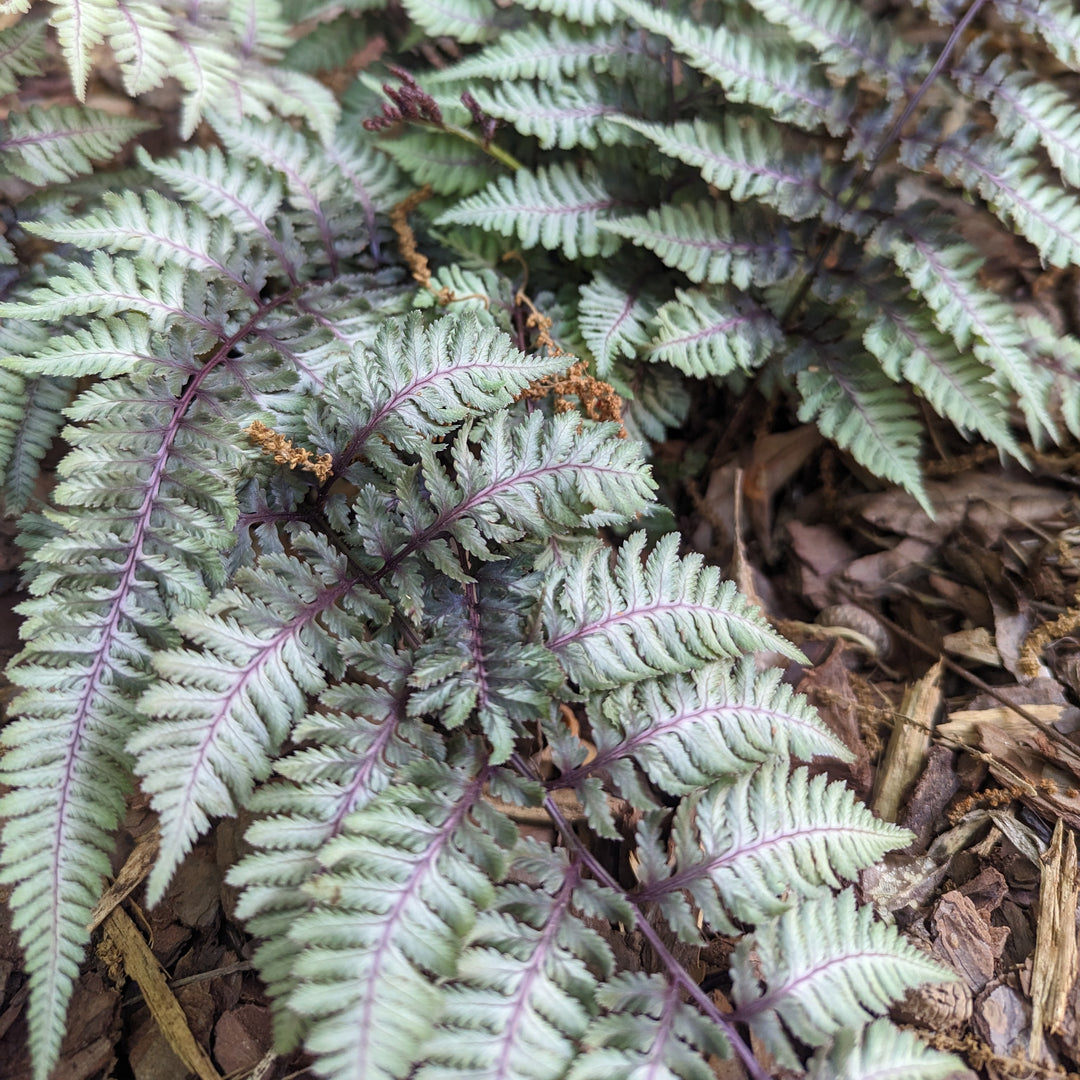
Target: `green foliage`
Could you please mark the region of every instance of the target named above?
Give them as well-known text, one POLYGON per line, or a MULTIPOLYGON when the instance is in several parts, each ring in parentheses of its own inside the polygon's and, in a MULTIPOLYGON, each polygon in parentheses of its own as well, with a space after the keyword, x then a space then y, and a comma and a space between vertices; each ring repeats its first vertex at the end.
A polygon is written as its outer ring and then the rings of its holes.
POLYGON ((129 140, 151 125, 135 119, 115 117, 96 109, 79 106, 56 107, 48 109, 32 106, 27 111, 10 115, 0 143, 0 165, 34 186, 56 184, 93 172, 95 161, 108 161, 129 140))
POLYGON ((427 33, 434 36, 449 36, 463 43, 469 43, 486 40, 495 34, 498 10, 491 0, 403 0, 403 6, 411 18, 427 33))
MULTIPOLYGON (((395 111, 375 112, 370 76, 349 94, 346 121, 295 35, 363 26, 375 4, 55 2, 50 14, 80 97, 95 48, 109 46, 131 95, 178 80, 185 136, 206 118, 213 138, 161 160, 139 150, 128 174, 97 175, 144 127, 84 106, 9 111, 0 152, 20 185, 0 259, 19 270, 0 302, 0 448, 6 510, 25 515, 24 647, 7 672, 18 690, 4 734, 1 872, 27 959, 31 1040, 39 1079, 52 1067, 127 794, 140 785, 162 823, 150 902, 217 817, 245 813, 251 850, 230 872, 273 1004, 279 1045, 304 1045, 325 1077, 710 1077, 709 1057, 738 1055, 755 1076, 744 1024, 780 1064, 815 1077, 942 1077, 955 1064, 878 1018, 908 988, 944 974, 843 888, 908 835, 873 818, 848 791, 791 763, 846 752, 806 703, 751 654, 799 655, 746 598, 671 535, 650 542, 639 521, 656 510, 644 443, 684 419, 694 378, 742 389, 754 377, 874 474, 923 498, 917 400, 1018 458, 1024 431, 1007 416, 1014 399, 1037 441, 1080 433, 1080 343, 1019 312, 980 278, 984 230, 1013 231, 1055 267, 1078 263, 1076 108, 1066 90, 1014 59, 985 61, 977 41, 934 85, 959 121, 919 104, 898 146, 883 137, 932 62, 852 0, 653 5, 634 0, 405 0, 412 45, 426 33, 461 58, 399 86, 395 111), (626 395, 625 426, 588 420, 535 387, 579 358, 626 395), (722 1016, 664 944, 672 934, 693 945, 731 935, 734 1016, 722 1016), (614 925, 641 933, 653 950, 650 971, 624 970, 605 935, 614 925), (390 211, 425 182, 437 196, 409 217, 429 279, 390 211), (36 504, 38 464, 60 434, 66 446, 48 506, 36 504), (546 812, 559 838, 554 848, 522 837, 520 812, 546 812), (592 852, 617 843, 638 880, 616 881, 592 852), (275 460, 252 442, 255 420, 291 442, 275 460), (957 230, 949 186, 968 196, 979 229, 957 230), (632 839, 617 827, 611 801, 624 800, 639 823, 632 839), (549 747, 555 773, 539 777, 530 759, 549 747)), ((0 92, 12 92, 46 54, 44 24, 24 19, 0 34, 0 92)), ((998 4, 1073 67, 1072 12, 1055 1, 998 4)))
MULTIPOLYGON (((1028 67, 1010 56, 990 56, 985 34, 915 46, 852 0, 755 0, 749 7, 660 5, 634 0, 573 3, 535 1, 502 12, 509 26, 518 7, 537 13, 519 28, 425 77, 427 87, 470 92, 482 111, 504 124, 478 139, 492 178, 482 191, 480 158, 472 159, 460 189, 442 177, 436 223, 487 231, 485 259, 525 244, 533 280, 567 281, 567 263, 580 300, 569 343, 584 347, 603 376, 615 361, 666 363, 694 378, 720 379, 742 392, 746 371, 761 372, 757 385, 787 395, 793 414, 808 417, 865 469, 922 497, 919 463, 925 444, 917 397, 964 434, 976 433, 1020 461, 1025 434, 1038 444, 1063 436, 1077 371, 1073 336, 1061 347, 1050 330, 1021 325, 1011 300, 985 287, 978 276, 995 231, 1018 235, 1050 267, 1080 265, 1080 113, 1075 98, 1040 60, 1028 67), (958 230, 949 188, 975 202, 958 230), (1018 400, 1028 431, 1007 419, 1010 400, 1018 400), (889 131, 907 101, 915 113, 900 130, 889 131), (948 48, 941 70, 931 71, 934 54, 948 48), (618 269, 595 262, 612 257, 619 239, 618 269), (915 94, 927 78, 933 78, 933 95, 915 94), (695 291, 688 286, 727 286, 729 291, 695 291), (897 183, 911 179, 901 202, 897 183), (1057 349, 1049 365, 1035 359, 1057 349), (807 362, 807 349, 827 362, 807 362)), ((1076 16, 1065 3, 1015 0, 1000 11, 1040 37, 1062 63, 1080 69, 1070 38, 1076 16)), ((435 172, 394 153, 418 183, 435 172)), ((944 21, 953 17, 944 5, 929 5, 944 21)))
POLYGON ((570 165, 557 164, 549 167, 541 166, 533 173, 522 170, 512 178, 502 177, 488 185, 486 189, 466 199, 441 215, 436 224, 472 225, 517 238, 526 248, 538 245, 548 250, 560 251, 569 259, 585 256, 610 256, 620 244, 617 237, 599 232, 598 223, 611 215, 620 204, 591 172, 582 172, 570 165))
POLYGON ((800 1062, 791 1037, 815 1047, 828 1046, 839 1029, 852 1026, 849 1018, 860 1010, 878 1010, 902 992, 901 988, 935 978, 936 962, 900 938, 896 928, 874 921, 872 908, 857 906, 851 889, 837 896, 821 895, 788 910, 751 941, 745 938, 738 947, 743 963, 736 963, 733 990, 737 1018, 746 1021, 768 1043, 779 1062, 797 1068, 800 1062), (755 949, 753 970, 746 950, 755 949), (889 958, 879 964, 878 955, 889 958))
MULTIPOLYGON (((273 65, 290 41, 278 0, 251 0, 245 3, 187 5, 179 0, 124 0, 53 0, 50 20, 70 69, 74 92, 85 101, 92 51, 106 43, 116 59, 128 94, 137 95, 156 88, 170 78, 178 80, 185 93, 181 122, 183 135, 190 135, 209 109, 231 109, 236 119, 243 115, 268 116, 271 109, 281 114, 301 117, 321 134, 329 134, 337 118, 337 105, 328 91, 310 77, 273 65)), ((17 57, 15 74, 26 74, 28 47, 11 45, 28 32, 17 27, 4 35, 0 55, 11 48, 17 57)), ((26 10, 30 1, 10 0, 4 10, 26 10)))

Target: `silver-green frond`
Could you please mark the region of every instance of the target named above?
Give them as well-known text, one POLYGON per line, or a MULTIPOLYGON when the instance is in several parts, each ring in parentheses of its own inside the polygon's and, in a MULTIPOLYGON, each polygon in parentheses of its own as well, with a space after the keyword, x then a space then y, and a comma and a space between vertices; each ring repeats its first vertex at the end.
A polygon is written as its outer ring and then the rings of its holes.
POLYGON ((95 162, 107 162, 135 136, 151 127, 149 123, 133 117, 119 117, 87 106, 60 106, 47 109, 32 105, 25 112, 11 112, 0 132, 0 166, 37 187, 61 182, 93 172, 95 162))
POLYGON ((805 767, 789 773, 789 762, 775 757, 733 781, 719 781, 679 804, 672 831, 675 854, 671 875, 643 882, 642 898, 659 899, 674 927, 686 938, 696 941, 699 931, 680 893, 686 889, 708 924, 719 933, 736 933, 736 922, 758 924, 785 911, 796 898, 812 898, 828 886, 835 888, 856 878, 859 871, 879 862, 887 852, 911 842, 912 833, 875 818, 842 782, 829 783, 824 774, 810 778, 805 767))
POLYGON ((579 871, 555 851, 539 851, 533 843, 528 867, 532 879, 538 862, 557 863, 555 879, 535 888, 520 883, 501 885, 489 910, 481 913, 457 964, 455 978, 446 984, 443 1015, 424 1049, 425 1056, 416 1080, 435 1080, 446 1075, 531 1080, 560 1080, 577 1055, 579 1043, 596 1011, 597 974, 608 977, 615 967, 609 945, 572 910, 580 881, 579 871))
POLYGON ((591 689, 611 688, 657 674, 683 672, 704 666, 709 661, 761 650, 775 650, 794 658, 802 654, 774 631, 757 608, 737 593, 734 583, 722 581, 717 568, 705 566, 701 555, 678 556, 679 536, 667 534, 645 559, 646 534, 638 532, 623 543, 611 566, 608 549, 599 545, 584 553, 570 568, 554 570, 546 588, 544 623, 548 647, 555 652, 571 679, 581 687, 591 689))
POLYGON ((816 421, 820 431, 874 473, 902 486, 912 493, 929 513, 934 512, 923 486, 919 458, 923 429, 906 389, 888 377, 880 365, 852 350, 845 352, 826 346, 815 348, 811 344, 812 362, 796 376, 801 400, 799 419, 816 421))
POLYGON ((498 28, 498 9, 492 0, 403 0, 403 6, 410 17, 430 35, 451 37, 462 43, 470 43, 487 40, 494 36, 498 28))
POLYGON ((807 1076, 812 1080, 947 1080, 962 1074, 956 1058, 928 1047, 911 1031, 899 1029, 884 1018, 873 1022, 860 1033, 846 1029, 837 1033, 831 1048, 816 1053, 810 1063, 807 1076))
POLYGON ((715 1075, 706 1060, 712 1055, 722 1058, 731 1057, 730 1045, 720 1029, 684 1000, 683 990, 675 981, 642 972, 625 972, 617 975, 602 986, 597 997, 605 1012, 594 1020, 583 1039, 587 1052, 577 1058, 569 1073, 569 1080, 607 1080, 615 1076, 629 1080, 647 1080, 651 1077, 676 1078, 680 1080, 711 1080, 715 1075))
POLYGON ((656 311, 652 327, 653 337, 642 355, 646 360, 665 362, 689 375, 700 378, 726 375, 735 370, 752 371, 765 363, 784 339, 773 314, 748 299, 735 299, 723 288, 676 290, 676 298, 664 304, 656 311))
POLYGON ((796 266, 796 254, 791 236, 779 223, 748 212, 743 206, 731 207, 723 201, 703 201, 677 205, 667 204, 651 209, 644 215, 630 215, 601 223, 601 229, 619 234, 637 245, 653 251, 664 264, 682 272, 694 283, 731 284, 744 291, 752 284, 769 285, 789 276, 796 266))
POLYGON ((637 288, 627 289, 603 272, 598 272, 591 281, 581 286, 578 310, 578 323, 581 334, 595 358, 598 374, 602 377, 607 375, 614 361, 620 356, 632 358, 649 344, 647 324, 651 316, 652 306, 637 288))
POLYGON ((304 1044, 316 1057, 316 1071, 335 1080, 379 1080, 409 1076, 414 1061, 443 1009, 437 979, 453 977, 465 939, 471 934, 479 909, 489 907, 494 899, 493 882, 502 878, 506 861, 505 845, 514 841, 517 829, 481 801, 483 779, 431 761, 413 767, 416 783, 397 782, 349 816, 342 834, 320 849, 320 872, 304 887, 313 909, 295 921, 291 936, 300 951, 294 970, 299 982, 289 1000, 290 1007, 311 1020, 304 1044))
POLYGON ((573 260, 579 256, 611 255, 621 243, 620 238, 599 232, 598 223, 611 215, 622 204, 591 170, 582 171, 569 163, 538 167, 534 173, 521 169, 512 177, 502 177, 492 182, 482 191, 463 200, 438 218, 436 224, 472 225, 507 236, 516 236, 525 247, 540 246, 548 250, 558 250, 573 260))
POLYGON ((876 920, 872 907, 857 905, 851 888, 836 896, 822 894, 796 903, 776 920, 765 923, 741 941, 732 960, 733 992, 736 1008, 733 1019, 745 1022, 767 1043, 778 1062, 793 1068, 801 1067, 789 1034, 812 1047, 827 1046, 842 1029, 858 1031, 912 988, 930 982, 951 981, 955 976, 902 938, 896 928, 876 920))
POLYGON ((618 16, 614 0, 518 0, 518 5, 528 10, 535 10, 562 17, 569 21, 587 26, 611 23, 618 16))

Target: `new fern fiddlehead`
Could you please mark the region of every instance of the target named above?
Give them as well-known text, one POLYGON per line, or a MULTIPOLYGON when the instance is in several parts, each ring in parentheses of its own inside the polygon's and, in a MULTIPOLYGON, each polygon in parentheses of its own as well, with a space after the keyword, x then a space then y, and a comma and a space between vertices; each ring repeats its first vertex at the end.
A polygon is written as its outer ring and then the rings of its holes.
MULTIPOLYGON (((317 82, 274 64, 288 19, 268 0, 181 20, 171 5, 54 3, 54 20, 81 92, 90 48, 108 40, 133 93, 172 73, 185 88, 188 129, 213 105, 216 146, 136 161, 142 194, 92 184, 25 207, 0 256, 18 261, 32 234, 63 257, 28 267, 1 306, 4 391, 19 405, 0 414, 7 509, 29 507, 37 464, 60 425, 69 448, 50 507, 25 514, 25 647, 8 672, 20 691, 4 734, 3 869, 31 977, 31 1032, 39 1077, 53 1064, 125 796, 138 782, 161 817, 161 849, 148 886, 151 903, 214 817, 249 812, 251 853, 230 871, 274 1006, 279 1044, 303 1042, 326 1077, 709 1075, 708 1056, 736 1054, 762 1078, 743 1036, 749 1026, 779 1063, 817 1077, 946 1076, 956 1064, 878 1018, 905 988, 943 975, 843 887, 908 835, 875 819, 843 788, 790 763, 845 752, 804 701, 746 657, 758 649, 798 655, 713 568, 634 527, 654 495, 641 441, 523 392, 570 367, 571 357, 529 350, 523 282, 498 258, 525 244, 533 294, 560 345, 628 395, 627 428, 657 436, 686 410, 682 375, 737 380, 762 371, 858 461, 920 493, 914 396, 1019 457, 1019 435, 1001 406, 1015 394, 1033 437, 1079 431, 1074 342, 1055 340, 978 280, 980 252, 939 217, 942 183, 963 186, 1056 265, 1076 262, 1072 112, 1036 75, 985 62, 977 42, 949 62, 949 92, 986 97, 1000 131, 939 136, 932 112, 908 129, 879 189, 849 202, 855 167, 879 154, 878 137, 930 67, 926 55, 882 34, 852 2, 754 3, 701 34, 684 6, 605 0, 403 5, 421 27, 480 47, 430 78, 415 76, 440 110, 384 140, 338 110, 317 82), (392 244, 390 210, 431 181, 425 236, 442 244, 430 291, 412 283, 392 244), (676 961, 670 942, 700 943, 703 934, 733 936, 732 1013, 723 1013, 676 961), (620 970, 600 928, 638 928, 657 960, 646 970, 620 970), (281 466, 244 436, 256 423, 309 460, 329 461, 329 476, 281 466), (578 834, 631 848, 636 881, 614 878, 578 834), (556 848, 521 839, 515 809, 544 809, 562 838, 556 848), (893 180, 910 168, 932 169, 929 203, 900 203, 893 180), (790 318, 787 307, 832 226, 841 238, 790 318), (877 112, 856 114, 855 79, 877 88, 877 112), (556 772, 541 777, 528 755, 547 746, 556 772), (269 109, 309 119, 314 135, 269 117, 269 109), (597 529, 631 534, 613 550, 597 529), (1004 146, 1023 121, 1036 135, 1004 146)), ((0 150, 27 184, 57 189, 127 144, 137 127, 79 108, 12 114, 0 150)), ((0 37, 13 79, 34 69, 45 28, 27 20, 0 37)), ((1061 49, 1054 4, 997 5, 1061 49)))

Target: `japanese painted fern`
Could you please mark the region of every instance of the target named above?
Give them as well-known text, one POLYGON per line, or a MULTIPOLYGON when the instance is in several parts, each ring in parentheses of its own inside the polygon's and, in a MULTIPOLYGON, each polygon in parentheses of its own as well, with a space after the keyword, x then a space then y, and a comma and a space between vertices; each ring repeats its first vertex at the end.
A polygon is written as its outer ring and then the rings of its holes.
MULTIPOLYGON (((1021 462, 1023 432, 1037 444, 1080 434, 1080 341, 1036 313, 1030 291, 1041 260, 1049 288, 1057 270, 1080 265, 1080 110, 1061 69, 1078 70, 1075 14, 1067 0, 922 3, 943 26, 932 50, 911 44, 852 0, 749 0, 742 4, 603 0, 502 4, 477 0, 462 17, 437 28, 464 43, 489 42, 452 65, 415 76, 442 111, 442 122, 411 114, 386 137, 387 151, 416 181, 435 188, 429 216, 453 249, 492 260, 514 245, 528 247, 532 282, 550 280, 566 307, 571 343, 605 377, 628 389, 644 363, 727 382, 741 394, 750 375, 767 397, 777 393, 870 472, 907 488, 927 506, 919 469, 925 418, 936 413, 962 433, 976 433, 1021 462), (1019 307, 989 288, 982 277, 988 251, 1014 232, 1024 239, 1009 248, 1031 268, 1014 283, 1019 307), (483 144, 503 150, 486 170, 437 168, 465 145, 452 131, 469 120, 462 93, 480 118, 483 144), (1042 37, 1048 50, 1031 68, 990 49, 988 27, 1014 22, 1042 37), (962 193, 976 208, 958 219, 950 188, 962 193), (1009 420, 1011 403, 1018 403, 1024 423, 1009 420)), ((422 13, 445 7, 418 1, 407 8, 426 27, 422 13)), ((372 105, 359 93, 353 99, 370 117, 372 105)))
MULTIPOLYGON (((21 275, 4 277, 0 433, 6 510, 23 514, 25 648, 8 670, 19 691, 3 737, 3 870, 31 981, 30 1027, 39 1077, 51 1069, 126 795, 139 783, 161 818, 161 848, 147 888, 152 903, 213 818, 247 811, 252 851, 231 872, 285 1046, 304 1042, 322 1075, 345 1078, 712 1076, 709 1057, 736 1054, 758 1080, 749 1031, 779 1065, 817 1077, 946 1076, 956 1064, 878 1018, 906 988, 943 975, 844 887, 907 835, 791 760, 846 753, 803 700, 751 659, 760 649, 798 655, 712 567, 637 528, 654 504, 643 442, 592 418, 581 372, 547 397, 576 355, 633 396, 622 416, 631 433, 657 437, 686 411, 682 375, 787 387, 801 412, 876 473, 920 493, 915 395, 956 424, 1021 455, 1005 406, 1015 395, 1034 437, 1080 431, 1076 341, 1017 311, 979 280, 980 253, 941 216, 940 182, 956 183, 1058 267, 1077 262, 1075 108, 1046 79, 987 58, 978 39, 947 62, 948 93, 991 109, 945 137, 937 113, 920 114, 870 194, 854 177, 893 145, 884 133, 932 63, 843 0, 658 6, 633 0, 406 1, 419 28, 480 47, 399 91, 396 107, 376 115, 367 85, 349 94, 343 123, 317 83, 271 62, 288 47, 298 66, 318 66, 283 35, 296 11, 270 3, 177 5, 65 0, 51 10, 80 92, 92 46, 108 41, 132 92, 178 77, 190 128, 211 104, 214 140, 161 161, 140 152, 120 184, 89 174, 141 128, 85 107, 11 112, 0 153, 26 187, 0 254, 21 275), (730 1005, 702 991, 672 950, 723 934, 733 939, 730 1005), (426 236, 443 259, 423 273, 398 210, 420 181, 434 186, 426 236), (68 448, 49 508, 33 503, 38 463, 60 430, 68 448), (646 943, 639 964, 615 964, 613 926, 646 943), (555 846, 523 839, 519 821, 538 812, 554 825, 555 846), (519 271, 498 261, 509 245, 526 244, 535 315, 519 271), (269 108, 309 120, 314 135, 269 117, 269 108), (633 874, 604 862, 620 844, 633 874), (903 191, 903 170, 926 170, 919 186, 903 191)), ((0 36, 10 92, 43 54, 44 26, 25 19, 0 36)), ((1053 0, 997 4, 1074 66, 1053 0)))

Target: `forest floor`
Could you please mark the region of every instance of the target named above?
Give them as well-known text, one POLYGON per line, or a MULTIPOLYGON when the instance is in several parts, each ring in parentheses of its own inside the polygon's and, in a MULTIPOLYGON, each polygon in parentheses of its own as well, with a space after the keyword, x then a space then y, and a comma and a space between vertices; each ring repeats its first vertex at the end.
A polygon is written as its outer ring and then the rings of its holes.
MULTIPOLYGON (((808 697, 855 756, 852 765, 822 767, 847 783, 880 814, 912 829, 915 840, 860 880, 860 890, 962 979, 951 987, 909 998, 893 1017, 967 1060, 973 1078, 1076 1077, 1080 1072, 1080 997, 1076 919, 1079 880, 1074 831, 1080 823, 1080 452, 1049 454, 1028 447, 1029 471, 977 449, 960 457, 937 446, 926 468, 933 519, 909 495, 877 485, 781 409, 753 397, 749 409, 705 391, 685 428, 654 449, 654 462, 665 500, 674 510, 685 546, 725 569, 810 660, 788 668, 784 677, 808 697)), ((112 979, 110 956, 98 950, 79 979, 57 1080, 180 1080, 191 1075, 272 1079, 306 1074, 302 1055, 274 1056, 268 1002, 250 962, 252 943, 234 917, 235 894, 222 877, 242 844, 243 823, 229 820, 196 846, 158 908, 131 908, 183 1017, 151 1009, 139 988, 112 979), (192 1057, 190 1037, 207 1053, 192 1057)), ((0 1078, 29 1078, 21 954, 0 904, 0 1078)), ((1080 301, 1079 279, 1044 276, 1024 252, 1009 250, 990 267, 1061 326, 1073 324, 1080 301)), ((0 663, 18 651, 19 551, 11 529, 0 532, 0 663)), ((115 868, 136 867, 153 817, 135 794, 117 847, 115 868)), ((143 140, 155 152, 168 147, 174 103, 164 93, 138 107, 165 119, 164 133, 143 140)), ((131 108, 105 69, 91 89, 91 104, 131 108)), ((59 74, 30 87, 39 99, 63 103, 69 84, 59 74)), ((724 948, 703 952, 698 968, 704 981, 720 972, 724 948)), ((736 1062, 717 1063, 718 1080, 740 1077, 736 1062)))

